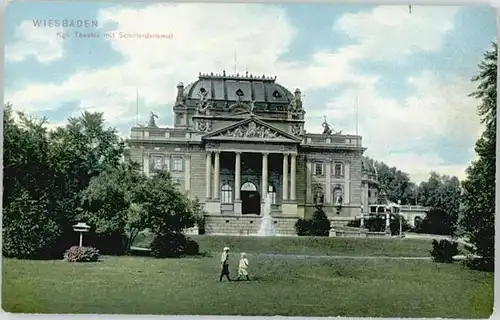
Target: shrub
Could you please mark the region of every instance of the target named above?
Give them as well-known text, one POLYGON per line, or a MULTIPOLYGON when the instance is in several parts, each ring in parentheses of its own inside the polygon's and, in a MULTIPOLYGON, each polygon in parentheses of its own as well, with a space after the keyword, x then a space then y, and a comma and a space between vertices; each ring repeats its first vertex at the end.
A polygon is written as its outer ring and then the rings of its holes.
POLYGON ((302 236, 310 235, 309 234, 309 227, 310 221, 308 220, 303 219, 299 218, 296 222, 295 224, 295 228, 297 235, 302 236))
POLYGON ((319 209, 317 209, 314 213, 312 219, 310 223, 310 231, 311 235, 316 236, 329 236, 329 231, 331 227, 330 222, 327 217, 323 210, 319 209))
POLYGON ((154 257, 159 258, 180 257, 185 251, 187 244, 187 240, 183 234, 179 232, 165 232, 167 233, 159 234, 155 235, 150 247, 151 249, 151 253, 154 257))
POLYGON ((301 219, 299 218, 295 224, 295 228, 297 235, 302 236, 329 236, 330 226, 330 222, 327 217, 323 210, 317 209, 314 213, 312 219, 308 220, 309 219, 301 219))
POLYGON ((434 261, 438 262, 449 263, 453 262, 453 257, 459 253, 458 246, 458 242, 451 242, 447 240, 441 240, 438 242, 437 240, 433 240, 432 243, 433 248, 430 252, 432 257, 434 261))
POLYGON ((98 234, 94 232, 88 232, 84 237, 84 244, 90 246, 94 247, 99 248, 100 253, 106 255, 122 255, 126 253, 127 249, 127 235, 123 234, 119 232, 111 232, 107 234, 98 234))
MULTIPOLYGON (((4 257, 11 257, 21 259, 46 259, 51 258, 51 249, 60 237, 61 229, 48 210, 48 201, 41 199, 36 200, 27 191, 22 190, 17 198, 11 201, 9 205, 3 209, 3 226, 2 249, 4 257)), ((59 258, 61 258, 64 248, 59 253, 59 258)))
POLYGON ((86 247, 72 246, 71 248, 67 250, 64 254, 64 260, 70 262, 94 262, 98 261, 99 257, 99 250, 95 248, 91 247, 86 247))
MULTIPOLYGON (((391 235, 399 235, 400 227, 400 217, 396 215, 391 215, 390 227, 391 235), (394 217, 394 219, 391 218, 394 217)), ((402 232, 405 232, 411 229, 411 227, 408 223, 406 219, 403 218, 405 217, 401 217, 401 222, 402 232)))
POLYGON ((464 265, 474 270, 490 272, 494 272, 494 259, 482 258, 475 257, 469 256, 464 261, 464 265))
POLYGON ((347 224, 348 227, 354 227, 359 228, 361 226, 360 219, 356 219, 356 220, 349 221, 347 224))
POLYGON ((190 238, 189 237, 186 241, 185 254, 190 255, 195 255, 199 254, 199 246, 197 242, 190 238))

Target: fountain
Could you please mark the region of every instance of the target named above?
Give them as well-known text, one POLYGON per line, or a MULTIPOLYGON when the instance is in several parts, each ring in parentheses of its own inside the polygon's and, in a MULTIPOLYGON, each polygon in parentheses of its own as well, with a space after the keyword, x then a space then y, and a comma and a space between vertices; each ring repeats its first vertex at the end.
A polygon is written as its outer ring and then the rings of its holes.
POLYGON ((268 194, 265 199, 264 202, 263 215, 261 219, 261 224, 257 234, 259 236, 276 236, 276 232, 274 226, 273 220, 270 214, 271 210, 271 196, 272 195, 268 194))

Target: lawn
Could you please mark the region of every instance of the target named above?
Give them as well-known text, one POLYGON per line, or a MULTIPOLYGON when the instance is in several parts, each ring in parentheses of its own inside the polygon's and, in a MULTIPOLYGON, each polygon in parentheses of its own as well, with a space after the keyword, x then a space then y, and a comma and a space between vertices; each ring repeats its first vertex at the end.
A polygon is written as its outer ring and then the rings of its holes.
MULTIPOLYGON (((242 237, 234 236, 190 236, 199 243, 201 251, 208 252, 220 252, 224 246, 228 246, 234 251, 252 253, 283 254, 324 255, 374 256, 407 257, 430 257, 429 251, 432 249, 432 241, 427 239, 383 238, 352 238, 330 237, 252 237, 246 236, 242 237)), ((148 236, 140 235, 133 245, 141 247, 148 247, 152 239, 148 236)), ((459 248, 464 247, 460 245, 459 248)))
MULTIPOLYGON (((334 316, 486 318, 491 314, 493 302, 493 274, 477 272, 464 268, 459 264, 438 264, 427 260, 421 261, 374 259, 359 260, 316 257, 302 258, 294 256, 270 256, 257 253, 259 247, 264 248, 262 253, 302 253, 302 249, 287 245, 281 251, 272 246, 273 239, 236 240, 232 237, 197 237, 203 250, 210 248, 219 249, 221 243, 229 243, 234 249, 231 259, 231 272, 236 272, 238 248, 242 248, 249 253, 252 282, 218 282, 218 254, 178 259, 156 259, 144 257, 114 257, 104 256, 100 262, 74 264, 61 261, 25 261, 9 259, 3 259, 2 307, 9 312, 67 313, 175 314, 240 315, 334 316)), ((326 251, 318 245, 313 251, 319 254, 326 251)), ((352 239, 340 239, 349 243, 352 239)), ((346 252, 357 253, 350 249, 346 252)))

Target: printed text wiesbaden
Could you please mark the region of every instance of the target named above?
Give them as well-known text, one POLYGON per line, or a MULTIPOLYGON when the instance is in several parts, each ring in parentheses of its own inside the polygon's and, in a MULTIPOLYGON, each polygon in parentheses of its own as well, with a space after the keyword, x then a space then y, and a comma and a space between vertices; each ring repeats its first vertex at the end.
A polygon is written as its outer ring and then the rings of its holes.
POLYGON ((98 20, 75 20, 69 19, 55 20, 51 19, 49 20, 33 20, 34 27, 41 27, 50 28, 55 27, 76 28, 98 28, 98 20))

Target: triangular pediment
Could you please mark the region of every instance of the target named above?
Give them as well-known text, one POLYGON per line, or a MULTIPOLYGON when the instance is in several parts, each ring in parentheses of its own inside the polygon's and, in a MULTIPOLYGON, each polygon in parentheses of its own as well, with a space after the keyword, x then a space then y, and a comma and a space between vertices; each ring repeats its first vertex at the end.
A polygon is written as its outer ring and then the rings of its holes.
POLYGON ((204 140, 222 140, 255 141, 262 141, 271 140, 281 142, 300 143, 300 139, 261 120, 253 116, 253 117, 243 120, 208 134, 203 137, 204 140))

